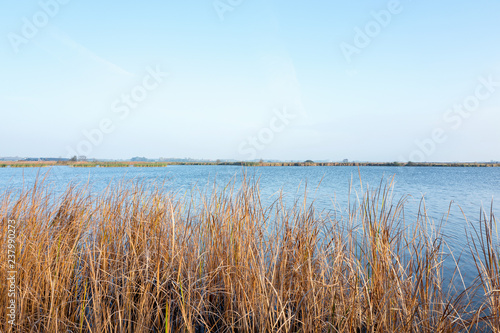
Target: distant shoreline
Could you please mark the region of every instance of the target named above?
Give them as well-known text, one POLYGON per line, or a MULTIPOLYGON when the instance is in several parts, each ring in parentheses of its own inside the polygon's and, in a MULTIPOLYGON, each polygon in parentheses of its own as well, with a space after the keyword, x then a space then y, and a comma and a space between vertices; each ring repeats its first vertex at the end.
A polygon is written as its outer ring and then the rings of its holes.
POLYGON ((370 166, 393 167, 500 167, 500 163, 470 162, 445 163, 427 162, 346 162, 315 162, 311 163, 301 162, 217 162, 123 162, 117 162, 81 161, 77 162, 63 161, 6 161, 0 163, 0 168, 11 167, 42 167, 59 166, 82 167, 164 167, 180 165, 192 165, 199 166, 203 165, 240 166, 256 167, 263 166, 269 167, 296 166, 329 166, 333 167, 354 166, 370 166))

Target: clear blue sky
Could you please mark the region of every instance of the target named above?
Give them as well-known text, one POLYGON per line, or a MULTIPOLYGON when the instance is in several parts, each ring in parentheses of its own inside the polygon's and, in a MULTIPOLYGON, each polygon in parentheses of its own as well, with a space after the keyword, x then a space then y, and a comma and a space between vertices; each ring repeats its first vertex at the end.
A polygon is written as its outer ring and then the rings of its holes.
POLYGON ((339 160, 343 159, 381 161, 408 160, 445 161, 500 160, 500 49, 500 1, 326 1, 316 2, 276 0, 136 1, 61 0, 25 1, 2 0, 0 16, 0 107, 2 114, 0 125, 0 156, 67 156, 74 152, 98 158, 129 158, 134 156, 251 159, 339 160), (124 100, 133 93, 136 97, 128 105, 124 100))

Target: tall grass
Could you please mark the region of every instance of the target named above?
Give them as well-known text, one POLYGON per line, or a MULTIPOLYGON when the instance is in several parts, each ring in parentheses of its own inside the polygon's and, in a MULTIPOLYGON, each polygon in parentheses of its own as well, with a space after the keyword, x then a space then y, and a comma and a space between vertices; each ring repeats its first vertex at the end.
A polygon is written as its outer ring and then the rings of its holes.
MULTIPOLYGON (((499 332, 499 259, 493 232, 496 224, 492 212, 469 236, 472 251, 478 267, 476 283, 463 290, 454 290, 453 283, 443 278, 444 244, 441 233, 430 228, 423 203, 415 221, 406 222, 404 216, 405 200, 393 201, 391 197, 391 183, 381 185, 377 190, 364 189, 361 196, 349 205, 348 213, 343 217, 319 213, 304 200, 287 207, 282 196, 268 206, 262 203, 257 182, 245 179, 240 187, 231 184, 224 189, 184 196, 177 194, 166 194, 158 187, 129 182, 93 195, 89 189, 69 185, 63 196, 55 197, 51 188, 41 182, 21 193, 6 192, 0 196, 0 247, 6 249, 7 219, 17 220, 17 322, 11 327, 5 319, 0 322, 1 332, 334 332, 449 332, 482 330, 499 332), (472 305, 472 296, 482 288, 484 292, 480 305, 472 305)), ((7 295, 7 265, 6 250, 0 252, 0 317, 6 319, 7 295)))

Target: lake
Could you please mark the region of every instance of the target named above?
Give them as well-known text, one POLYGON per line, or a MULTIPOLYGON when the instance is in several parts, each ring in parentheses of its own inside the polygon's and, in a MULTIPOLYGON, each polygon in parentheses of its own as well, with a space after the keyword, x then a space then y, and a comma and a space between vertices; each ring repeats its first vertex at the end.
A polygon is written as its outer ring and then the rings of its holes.
MULTIPOLYGON (((33 185, 38 174, 47 176, 47 181, 56 192, 62 192, 69 183, 83 185, 89 183, 92 191, 99 192, 110 184, 116 184, 124 180, 132 180, 152 184, 165 182, 165 190, 177 192, 185 192, 194 188, 209 189, 213 187, 214 181, 220 188, 233 180, 239 183, 243 173, 259 179, 261 194, 264 203, 271 203, 281 190, 289 203, 301 198, 307 189, 308 203, 313 201, 317 212, 326 211, 345 212, 348 207, 348 194, 351 181, 354 200, 356 191, 360 193, 358 167, 252 167, 244 168, 237 166, 170 166, 163 168, 75 168, 63 166, 37 169, 33 168, 0 168, 0 193, 8 189, 19 190, 33 185)), ((417 212, 420 200, 424 197, 429 216, 437 223, 446 217, 451 202, 450 214, 442 230, 447 242, 457 255, 461 250, 468 251, 465 235, 466 222, 464 215, 473 223, 477 223, 482 205, 488 212, 494 200, 494 212, 500 205, 500 168, 426 167, 360 167, 359 171, 363 185, 374 189, 379 186, 382 179, 388 180, 394 176, 394 196, 395 202, 404 195, 409 195, 405 212, 406 218, 410 223, 417 212)), ((466 251, 460 264, 464 272, 475 269, 470 257, 466 251)))

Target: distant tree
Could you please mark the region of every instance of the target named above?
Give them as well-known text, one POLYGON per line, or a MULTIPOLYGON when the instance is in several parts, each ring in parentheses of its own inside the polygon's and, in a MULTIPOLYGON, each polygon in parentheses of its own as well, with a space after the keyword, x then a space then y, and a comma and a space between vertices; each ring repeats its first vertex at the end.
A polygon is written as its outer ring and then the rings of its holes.
POLYGON ((303 163, 315 163, 315 162, 311 160, 307 160, 303 163))
POLYGON ((77 162, 78 160, 77 156, 72 156, 74 157, 71 157, 70 161, 73 162, 77 162))
POLYGON ((137 162, 148 162, 148 159, 145 157, 134 157, 130 159, 132 160, 130 161, 137 162))
POLYGON ((217 165, 221 163, 221 160, 219 159, 217 159, 216 162, 217 165))

